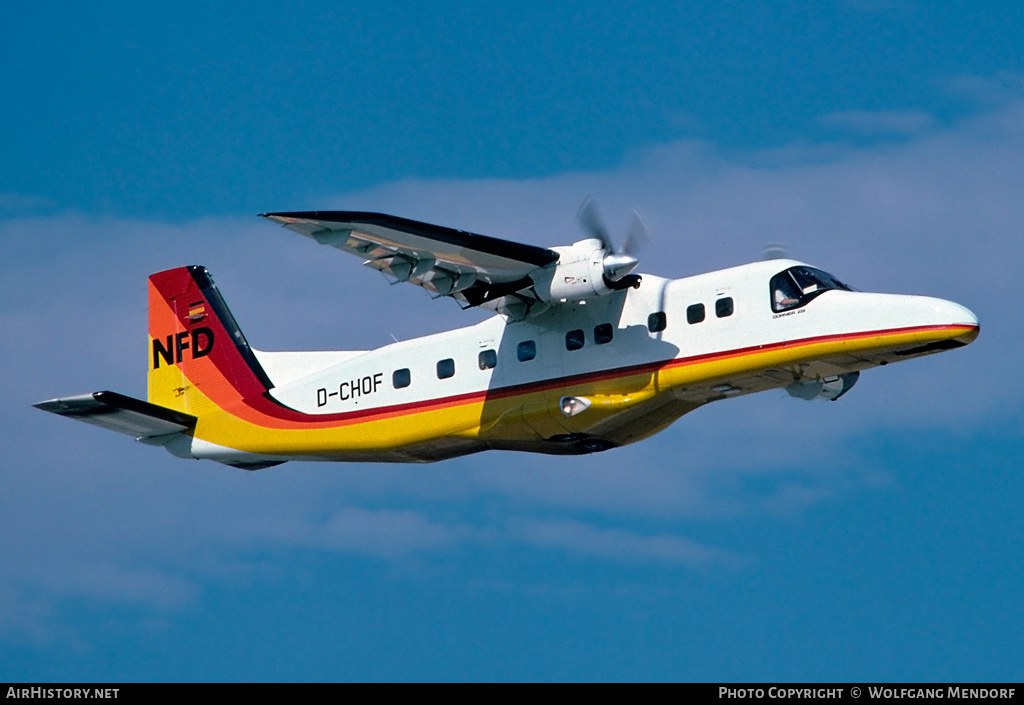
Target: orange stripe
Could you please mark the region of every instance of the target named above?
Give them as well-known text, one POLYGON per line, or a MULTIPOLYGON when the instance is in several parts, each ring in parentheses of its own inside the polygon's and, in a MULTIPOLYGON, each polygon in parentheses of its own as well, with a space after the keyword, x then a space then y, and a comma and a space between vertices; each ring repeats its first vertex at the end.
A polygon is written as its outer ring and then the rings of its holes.
POLYGON ((855 333, 821 336, 713 353, 709 353, 616 369, 568 376, 506 387, 377 408, 331 414, 306 414, 266 398, 240 400, 229 392, 231 385, 213 364, 206 360, 199 360, 205 382, 197 387, 223 410, 239 419, 263 428, 284 430, 339 428, 362 423, 385 420, 483 402, 516 397, 571 385, 590 384, 650 374, 666 369, 676 369, 725 360, 752 357, 786 348, 795 350, 817 345, 898 337, 902 335, 958 331, 968 333, 978 328, 966 325, 943 325, 902 328, 855 333), (216 375, 223 382, 207 388, 209 377, 216 375))

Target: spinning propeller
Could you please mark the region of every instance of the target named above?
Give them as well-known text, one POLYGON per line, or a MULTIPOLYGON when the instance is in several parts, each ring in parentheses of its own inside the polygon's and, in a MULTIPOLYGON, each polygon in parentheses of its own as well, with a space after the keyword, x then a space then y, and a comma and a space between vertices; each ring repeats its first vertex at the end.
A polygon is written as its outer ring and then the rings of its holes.
POLYGON ((603 260, 604 276, 607 283, 621 282, 639 263, 637 256, 639 250, 651 240, 649 228, 637 208, 632 208, 632 218, 624 240, 617 248, 613 246, 606 227, 598 212, 592 197, 588 196, 581 205, 577 218, 582 228, 594 238, 600 240, 605 254, 603 260))

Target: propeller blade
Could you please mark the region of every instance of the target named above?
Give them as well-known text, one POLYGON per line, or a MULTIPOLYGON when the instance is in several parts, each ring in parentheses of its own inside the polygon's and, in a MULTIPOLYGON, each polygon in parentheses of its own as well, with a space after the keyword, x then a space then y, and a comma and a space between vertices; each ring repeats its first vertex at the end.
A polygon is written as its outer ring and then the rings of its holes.
POLYGON ((625 254, 634 256, 645 246, 652 240, 649 228, 645 220, 637 208, 632 208, 632 214, 633 216, 621 252, 625 254))
POLYGON ((612 250, 607 230, 598 212, 592 196, 587 196, 581 205, 577 215, 577 219, 583 229, 593 237, 601 240, 603 248, 611 253, 612 250))
MULTIPOLYGON (((581 205, 577 215, 578 221, 583 229, 592 237, 600 240, 604 251, 603 264, 606 282, 625 282, 627 276, 638 265, 637 252, 651 240, 650 232, 645 220, 637 209, 633 209, 632 218, 626 237, 618 248, 613 248, 608 231, 598 212, 592 196, 587 196, 581 205)), ((639 282, 639 277, 632 278, 639 282)))

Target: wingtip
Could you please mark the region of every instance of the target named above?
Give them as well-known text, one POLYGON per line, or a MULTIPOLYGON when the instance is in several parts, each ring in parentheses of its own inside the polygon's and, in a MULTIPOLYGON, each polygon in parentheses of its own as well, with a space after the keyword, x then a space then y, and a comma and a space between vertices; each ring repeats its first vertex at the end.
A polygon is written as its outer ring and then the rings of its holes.
POLYGON ((289 214, 285 212, 266 212, 257 214, 259 217, 266 219, 281 225, 286 225, 289 221, 289 214))
POLYGON ((98 395, 109 394, 109 392, 102 392, 97 392, 60 397, 41 401, 31 404, 32 407, 52 413, 63 415, 74 409, 76 405, 86 404, 91 402, 97 400, 98 395))

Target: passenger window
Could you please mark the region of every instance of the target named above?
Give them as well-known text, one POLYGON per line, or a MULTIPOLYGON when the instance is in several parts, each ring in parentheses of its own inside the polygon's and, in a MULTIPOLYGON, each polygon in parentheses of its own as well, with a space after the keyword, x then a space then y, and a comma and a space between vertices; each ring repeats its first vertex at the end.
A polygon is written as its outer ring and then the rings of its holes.
POLYGON ((395 389, 401 389, 409 386, 411 381, 411 376, 409 368, 402 368, 404 369, 394 370, 392 377, 393 385, 395 389))
POLYGON ((715 305, 716 315, 719 319, 733 315, 734 310, 733 298, 729 297, 725 297, 717 300, 715 305))
POLYGON ((687 308, 687 320, 689 324, 694 324, 699 323, 705 320, 705 308, 704 304, 693 304, 687 308))
POLYGON ((519 361, 528 361, 534 359, 536 356, 536 343, 532 340, 528 340, 519 343, 517 347, 517 357, 519 361))
POLYGON ((478 358, 479 368, 482 370, 491 369, 495 367, 497 363, 497 358, 496 351, 492 349, 480 351, 478 358))
POLYGON ((565 341, 566 349, 570 351, 575 351, 584 347, 585 339, 583 330, 579 329, 575 329, 568 332, 565 337, 565 341))
POLYGON ((666 314, 663 312, 656 312, 649 315, 647 324, 649 331, 653 333, 662 331, 666 329, 667 323, 666 314))
POLYGON ((453 359, 449 358, 438 361, 436 368, 438 379, 444 379, 453 377, 455 373, 455 364, 453 359))
POLYGON ((601 345, 606 344, 612 341, 614 332, 611 323, 605 323, 596 326, 594 329, 594 340, 596 344, 601 345))

